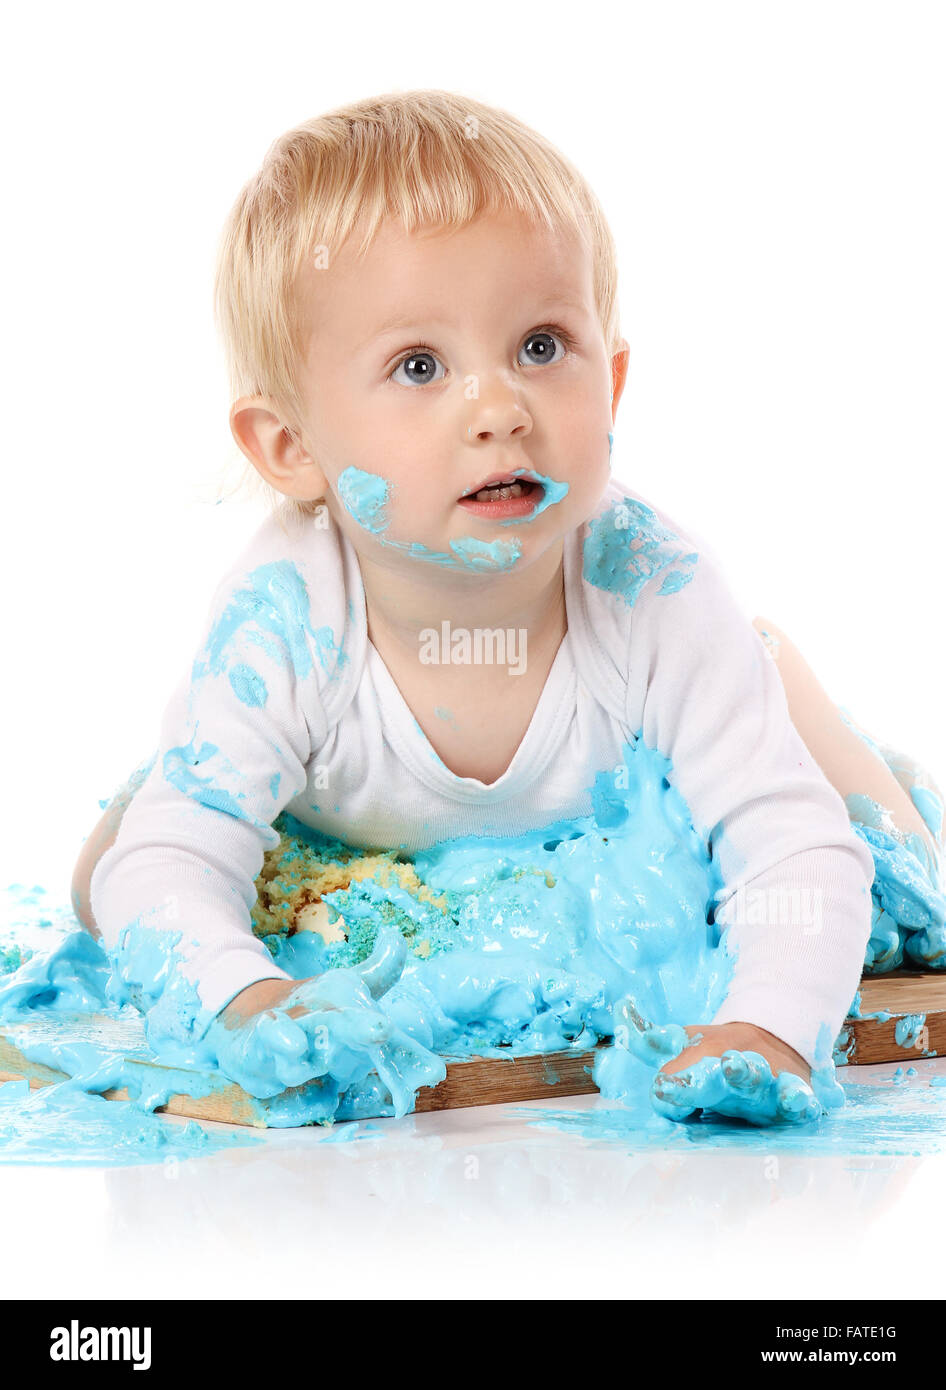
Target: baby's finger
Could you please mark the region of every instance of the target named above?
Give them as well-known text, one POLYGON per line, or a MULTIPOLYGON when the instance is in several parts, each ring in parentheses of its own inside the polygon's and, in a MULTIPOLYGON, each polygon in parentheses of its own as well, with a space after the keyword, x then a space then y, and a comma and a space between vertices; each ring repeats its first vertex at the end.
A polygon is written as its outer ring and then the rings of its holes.
POLYGON ((803 1079, 792 1073, 783 1070, 776 1079, 776 1103, 779 1117, 795 1123, 803 1123, 819 1118, 822 1113, 822 1106, 808 1084, 803 1079))
POLYGON ((721 1067, 724 1078, 732 1090, 744 1094, 751 1094, 764 1091, 773 1084, 773 1076, 768 1062, 762 1055, 755 1052, 730 1049, 723 1053, 721 1059, 721 1067))
MULTIPOLYGON (((390 1040, 393 1029, 391 1023, 379 1012, 372 1010, 343 1009, 332 1014, 332 1034, 340 1044, 356 1049, 375 1047, 390 1040)), ((317 1023, 317 1015, 312 1017, 317 1023)))
POLYGON ((614 1043, 649 1065, 656 1066, 676 1056, 692 1043, 684 1028, 675 1024, 656 1026, 643 1018, 632 996, 627 996, 614 1007, 614 1043))
POLYGON ((683 1119, 698 1109, 713 1109, 726 1099, 728 1088, 718 1057, 703 1057, 692 1066, 675 1073, 658 1072, 654 1079, 651 1090, 652 1103, 659 1114, 671 1119, 683 1119))
POLYGON ((249 1048, 259 1058, 269 1057, 273 1073, 281 1084, 288 1087, 301 1084, 312 1077, 312 1067, 307 1064, 308 1042, 305 1032, 298 1024, 280 1011, 273 1011, 259 1016, 248 1042, 249 1048))

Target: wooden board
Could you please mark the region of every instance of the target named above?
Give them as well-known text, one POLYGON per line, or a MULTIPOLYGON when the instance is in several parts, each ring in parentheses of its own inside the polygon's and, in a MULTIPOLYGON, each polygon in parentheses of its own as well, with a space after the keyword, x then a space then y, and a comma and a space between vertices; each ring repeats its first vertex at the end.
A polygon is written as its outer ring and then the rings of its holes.
POLYGON ((922 1057, 946 1055, 946 974, 897 970, 886 976, 865 977, 859 985, 861 1014, 886 1012, 893 1016, 888 1020, 847 1018, 842 1032, 848 1065, 896 1061, 909 1064, 922 1057), (925 1025, 916 1043, 904 1046, 898 1043, 895 1036, 898 1017, 926 1014, 925 1025))
MULTIPOLYGON (((861 980, 861 1013, 888 1012, 890 1020, 848 1018, 845 1024, 845 1049, 849 1065, 896 1061, 908 1064, 922 1057, 946 1055, 946 975, 903 971, 861 980), (926 1014, 920 1046, 899 1044, 894 1036, 898 1016, 926 1014)), ((419 1089, 414 1113, 590 1093, 596 1090, 591 1074, 594 1049, 553 1054, 448 1060, 446 1080, 436 1087, 419 1089)), ((33 1088, 66 1080, 65 1073, 28 1059, 13 1042, 14 1036, 33 1041, 76 1036, 77 1028, 84 1039, 122 1053, 131 1069, 145 1068, 149 1081, 168 1069, 150 1061, 138 1020, 120 1020, 93 1015, 81 1020, 36 1019, 0 1027, 0 1082, 26 1077, 33 1088)), ((192 1090, 174 1094, 160 1111, 206 1120, 265 1127, 265 1102, 256 1101, 235 1084, 210 1091, 220 1079, 194 1069, 192 1090)), ((106 1099, 129 1099, 127 1089, 105 1091, 106 1099)), ((174 1068, 176 1082, 188 1069, 174 1068)))

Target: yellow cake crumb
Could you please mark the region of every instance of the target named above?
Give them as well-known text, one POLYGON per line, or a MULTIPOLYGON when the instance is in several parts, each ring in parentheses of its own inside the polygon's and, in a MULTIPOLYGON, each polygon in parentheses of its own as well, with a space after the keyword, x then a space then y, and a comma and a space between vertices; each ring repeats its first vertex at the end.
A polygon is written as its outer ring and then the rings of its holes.
POLYGON ((257 899, 251 913, 253 932, 262 937, 276 933, 290 935, 302 930, 317 931, 327 943, 344 940, 347 935, 343 921, 329 922, 329 905, 322 902, 325 895, 348 888, 352 882, 373 878, 386 887, 393 882, 416 899, 445 911, 447 906, 446 896, 436 894, 418 878, 413 865, 395 859, 395 851, 344 851, 331 861, 315 851, 308 853, 287 835, 281 833, 279 844, 265 852, 262 868, 256 882, 257 899))

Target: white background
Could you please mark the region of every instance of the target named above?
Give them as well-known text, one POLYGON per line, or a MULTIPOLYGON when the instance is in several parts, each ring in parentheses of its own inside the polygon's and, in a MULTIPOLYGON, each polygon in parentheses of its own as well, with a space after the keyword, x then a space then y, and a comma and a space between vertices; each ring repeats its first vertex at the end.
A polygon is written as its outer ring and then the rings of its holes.
MULTIPOLYGON (((426 5, 165 2, 160 5, 19 6, 5 16, 2 102, 4 278, 3 446, 4 784, 2 878, 66 887, 71 863, 104 798, 153 746, 164 701, 188 664, 215 580, 264 513, 260 503, 214 502, 240 472, 227 421, 229 399, 210 306, 216 242, 229 207, 277 134, 340 103, 395 89, 444 87, 507 108, 551 138, 583 170, 602 201, 619 245, 623 331, 631 347, 630 380, 617 418, 616 474, 712 541, 744 603, 791 634, 833 696, 874 733, 916 755, 946 779, 946 736, 941 715, 944 419, 946 22, 941 4, 816 0, 632 4, 426 5)), ((657 1251, 661 1210, 676 1222, 680 1261, 637 1291, 680 1293, 691 1216, 707 1241, 696 1292, 741 1291, 831 1291, 827 1262, 813 1281, 810 1236, 833 1206, 798 1195, 821 1180, 817 1165, 798 1169, 800 1189, 763 1191, 737 1220, 713 1178, 700 1198, 647 1206, 657 1251), (762 1284, 739 1228, 762 1241, 770 1267, 762 1284)), ((153 1242, 130 1177, 20 1169, 21 1252, 29 1252, 44 1204, 57 1233, 59 1267, 94 1292, 231 1292, 167 1250, 168 1274, 157 1283, 135 1241, 153 1242), (117 1234, 126 1230, 138 1284, 126 1283, 117 1234)), ((879 1246, 929 1223, 941 1168, 909 1162, 882 1217, 859 1206, 854 1186, 838 1207, 848 1271, 878 1271, 854 1246, 875 1218, 879 1246)), ((626 1291, 643 1250, 622 1266, 621 1248, 596 1265, 593 1229, 571 1221, 567 1265, 586 1295, 626 1291)), ((49 1246, 37 1266, 10 1257, 10 1269, 31 1270, 19 1292, 48 1290, 49 1246)), ((263 1162, 253 1231, 264 1232, 269 1194, 263 1162)), ((570 1195, 595 1198, 577 1159, 570 1195)), ((368 1185, 373 1196, 401 1169, 388 1163, 368 1185)), ((469 1264, 459 1289, 497 1266, 469 1264)), ((561 1270, 549 1256, 546 1279, 561 1289, 561 1270)), ((892 1259, 889 1293, 908 1264, 892 1259)))

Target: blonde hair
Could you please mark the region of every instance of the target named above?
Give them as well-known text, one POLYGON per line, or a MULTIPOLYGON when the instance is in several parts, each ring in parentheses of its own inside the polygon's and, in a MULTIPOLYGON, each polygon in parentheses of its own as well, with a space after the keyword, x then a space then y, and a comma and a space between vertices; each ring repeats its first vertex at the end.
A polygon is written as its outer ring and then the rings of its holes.
MULTIPOLYGON (((358 254, 364 254, 385 217, 399 218, 407 231, 464 226, 482 212, 515 209, 550 228, 575 232, 591 248, 595 302, 608 352, 613 354, 620 344, 615 244, 600 204, 581 174, 550 142, 508 112, 448 91, 428 89, 378 95, 336 109, 288 130, 271 144, 260 168, 239 193, 226 222, 218 250, 214 290, 215 316, 224 346, 232 396, 259 395, 270 397, 295 439, 302 433, 302 408, 297 386, 297 366, 305 357, 305 299, 299 291, 302 268, 317 247, 339 248, 357 224, 367 226, 358 254)), ((319 503, 295 502, 293 510, 308 515, 319 503)))

